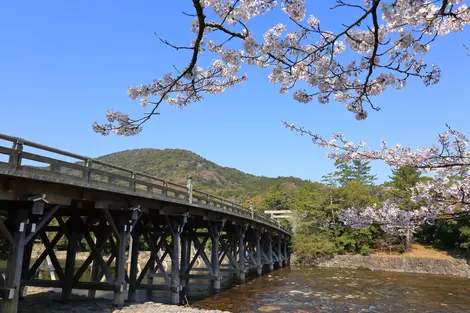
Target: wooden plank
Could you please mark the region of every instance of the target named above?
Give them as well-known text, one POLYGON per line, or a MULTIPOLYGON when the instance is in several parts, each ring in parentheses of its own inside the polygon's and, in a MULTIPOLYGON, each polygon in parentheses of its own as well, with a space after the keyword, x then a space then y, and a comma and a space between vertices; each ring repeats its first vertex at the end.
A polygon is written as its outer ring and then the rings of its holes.
POLYGON ((207 256, 204 249, 204 245, 201 245, 198 238, 194 236, 192 238, 195 248, 198 250, 199 254, 200 255, 207 268, 210 274, 210 275, 214 276, 214 271, 213 273, 212 265, 207 256))
POLYGON ((76 231, 72 231, 68 241, 67 254, 66 256, 65 271, 61 286, 62 287, 61 298, 61 302, 68 302, 72 292, 72 288, 75 265, 76 255, 78 245, 79 235, 76 231))
POLYGON ((5 225, 2 219, 0 219, 0 232, 2 235, 4 239, 6 239, 9 244, 12 245, 14 244, 14 241, 12 236, 10 232, 5 225))
POLYGON ((136 301, 136 290, 135 286, 137 281, 138 269, 138 262, 140 241, 141 233, 134 232, 131 236, 131 240, 130 247, 131 251, 129 256, 131 260, 130 263, 129 276, 130 274, 129 280, 130 288, 128 294, 128 299, 131 303, 136 301))
POLYGON ((172 237, 171 235, 172 241, 172 246, 171 257, 172 261, 171 270, 171 296, 172 304, 180 304, 180 268, 179 264, 180 246, 180 231, 178 231, 179 227, 183 227, 185 225, 178 225, 178 221, 173 220, 172 227, 172 237))
POLYGON ((20 296, 21 278, 22 265, 24 253, 25 228, 28 212, 26 209, 10 211, 11 216, 9 216, 10 221, 14 230, 12 233, 13 241, 8 258, 6 272, 5 282, 3 288, 14 289, 13 297, 7 299, 3 299, 3 301, 0 305, 0 312, 5 313, 16 313, 20 296))
MULTIPOLYGON (((70 286, 74 289, 88 290, 91 289, 107 291, 112 290, 116 287, 112 284, 101 282, 78 282, 74 281, 76 282, 72 282, 70 286)), ((61 282, 59 281, 33 279, 32 279, 30 280, 22 280, 22 284, 26 286, 44 287, 51 288, 61 288, 61 282)))
MULTIPOLYGON (((95 252, 91 251, 90 254, 80 267, 75 274, 73 278, 73 281, 79 281, 79 280, 88 269, 93 261, 93 259, 97 257, 94 253, 95 252)), ((97 249, 101 252, 110 234, 109 233, 102 236, 100 236, 97 241, 97 249)))
POLYGON ((161 291, 167 291, 171 289, 171 287, 166 285, 147 284, 136 284, 133 286, 129 286, 137 290, 145 290, 156 291, 154 290, 161 291))
MULTIPOLYGON (((46 234, 42 232, 40 234, 42 240, 45 247, 45 249, 43 253, 45 259, 46 258, 48 254, 49 256, 52 264, 56 272, 59 279, 62 279, 63 275, 64 275, 60 264, 53 250, 54 247, 58 242, 63 235, 63 233, 61 232, 57 233, 52 242, 50 242, 46 234)), ((35 276, 34 275, 35 271, 32 273, 34 266, 30 269, 30 273, 29 277, 35 276)), ((39 266, 42 262, 43 260, 37 265, 39 266)), ((38 259, 35 264, 38 263, 38 259)))
POLYGON ((119 238, 120 234, 119 230, 117 228, 113 218, 108 209, 106 209, 104 210, 104 214, 106 221, 107 221, 109 226, 112 231, 112 233, 117 237, 115 238, 119 238))
POLYGON ((96 257, 95 260, 96 263, 97 261, 101 268, 101 269, 105 275, 107 280, 109 283, 113 283, 113 276, 110 271, 108 266, 109 266, 104 260, 100 252, 97 248, 94 242, 89 233, 85 232, 83 234, 85 239, 87 242, 90 248, 96 257))
POLYGON ((42 163, 58 166, 60 166, 80 171, 82 171, 87 170, 85 166, 56 159, 39 155, 36 154, 23 151, 22 154, 22 158, 42 163))
POLYGON ((28 243, 32 238, 36 236, 41 229, 48 223, 49 223, 52 218, 59 208, 60 206, 58 205, 56 205, 50 209, 49 210, 42 218, 40 222, 36 225, 36 229, 35 232, 32 232, 26 237, 25 242, 28 243))
POLYGON ((125 295, 125 290, 124 286, 126 285, 125 276, 126 266, 126 237, 127 235, 126 230, 126 226, 127 221, 125 216, 119 215, 117 217, 118 239, 117 251, 116 256, 115 279, 114 283, 117 287, 114 291, 113 306, 117 307, 121 307, 124 305, 125 295))

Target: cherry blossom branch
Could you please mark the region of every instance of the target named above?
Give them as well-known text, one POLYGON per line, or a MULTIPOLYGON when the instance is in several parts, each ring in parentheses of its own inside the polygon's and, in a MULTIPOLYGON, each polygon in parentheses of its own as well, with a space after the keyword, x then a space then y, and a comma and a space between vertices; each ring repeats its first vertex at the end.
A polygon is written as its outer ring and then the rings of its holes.
POLYGON ((434 65, 430 66, 422 59, 435 40, 452 32, 461 32, 470 22, 470 9, 462 1, 438 0, 434 1, 386 0, 366 0, 362 5, 338 0, 332 10, 348 9, 355 18, 335 33, 325 29, 314 15, 307 16, 305 2, 310 0, 190 0, 196 13, 184 15, 196 17, 190 28, 197 34, 191 45, 177 45, 158 37, 161 42, 175 50, 192 50, 192 56, 184 70, 169 73, 147 85, 129 87, 128 94, 131 99, 139 99, 142 106, 152 105, 151 110, 142 117, 133 119, 121 112, 109 111, 106 116, 108 122, 103 124, 94 123, 93 127, 96 132, 106 135, 113 132, 119 135, 134 135, 142 131, 142 125, 155 115, 160 104, 165 101, 172 105, 183 107, 203 100, 205 95, 219 93, 246 80, 248 75, 240 73, 243 64, 272 69, 268 80, 279 85, 281 94, 291 92, 294 99, 302 103, 312 102, 327 103, 332 100, 343 103, 359 119, 367 118, 367 107, 377 110, 381 108, 372 102, 372 98, 382 93, 389 87, 402 89, 411 77, 420 79, 428 86, 440 81, 440 69, 434 65), (280 23, 265 31, 262 40, 256 40, 248 27, 250 21, 257 16, 272 12, 277 6, 285 12, 289 21, 293 22, 293 31, 284 24, 280 23), (203 53, 215 55, 215 60, 203 67, 198 56, 203 53), (213 36, 220 42, 215 42, 208 37, 217 32, 223 36, 213 36), (348 48, 352 53, 343 56, 348 48))

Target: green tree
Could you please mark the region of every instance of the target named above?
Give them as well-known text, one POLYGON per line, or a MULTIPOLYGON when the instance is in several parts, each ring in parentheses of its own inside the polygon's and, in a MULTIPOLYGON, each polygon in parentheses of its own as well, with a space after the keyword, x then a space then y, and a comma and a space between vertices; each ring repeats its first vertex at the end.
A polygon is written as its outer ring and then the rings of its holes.
POLYGON ((335 164, 337 170, 334 173, 336 180, 339 184, 339 185, 343 186, 349 182, 356 181, 363 185, 372 185, 376 179, 376 175, 371 174, 371 167, 368 162, 364 162, 357 160, 351 161, 353 162, 336 161, 335 164))

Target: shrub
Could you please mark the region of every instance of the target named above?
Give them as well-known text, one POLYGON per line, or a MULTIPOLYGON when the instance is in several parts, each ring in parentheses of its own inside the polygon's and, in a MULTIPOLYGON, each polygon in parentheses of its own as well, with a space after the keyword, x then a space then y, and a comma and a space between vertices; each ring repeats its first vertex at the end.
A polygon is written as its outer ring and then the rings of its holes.
POLYGON ((369 255, 371 251, 370 247, 366 245, 362 245, 360 251, 359 251, 361 255, 369 255))
POLYGON ((336 254, 337 250, 334 243, 328 237, 321 235, 295 235, 293 242, 293 249, 297 262, 301 265, 313 265, 323 260, 331 257, 336 254))

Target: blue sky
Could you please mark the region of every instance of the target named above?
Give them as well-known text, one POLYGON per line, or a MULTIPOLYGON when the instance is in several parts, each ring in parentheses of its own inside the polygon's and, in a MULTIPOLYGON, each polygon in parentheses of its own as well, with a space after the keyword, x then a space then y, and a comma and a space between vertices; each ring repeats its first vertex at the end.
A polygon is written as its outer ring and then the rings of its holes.
MULTIPOLYGON (((336 131, 342 131, 353 141, 363 140, 376 148, 382 139, 415 147, 432 144, 438 132, 443 131, 446 123, 459 130, 470 133, 468 117, 470 59, 462 47, 463 42, 470 44, 470 38, 465 33, 452 35, 437 41, 426 58, 442 67, 442 79, 438 85, 426 87, 419 81, 413 81, 402 91, 390 90, 374 100, 383 108, 380 112, 370 112, 368 120, 358 121, 340 104, 297 103, 288 95, 279 95, 277 86, 270 84, 267 78, 269 72, 248 68, 249 80, 237 87, 181 110, 164 104, 160 109, 161 114, 147 124, 143 133, 135 137, 100 136, 92 131, 91 125, 94 120, 103 121, 107 109, 117 109, 136 115, 144 113, 138 103, 127 98, 127 86, 147 83, 172 69, 172 64, 183 66, 188 57, 183 53, 178 53, 157 41, 154 32, 177 43, 186 44, 194 37, 189 28, 192 19, 181 15, 182 10, 191 11, 190 1, 88 1, 33 1, 24 1, 3 1, 0 12, 0 36, 2 43, 0 51, 0 133, 9 134, 92 157, 126 149, 143 148, 178 148, 187 149, 221 165, 232 167, 257 175, 274 176, 297 176, 305 179, 318 180, 333 169, 333 162, 326 157, 326 151, 313 148, 308 138, 296 136, 279 125, 281 120, 292 122, 327 136, 336 131)), ((260 32, 277 23, 278 14, 261 18, 254 31, 260 32)), ((327 7, 323 5, 315 12, 323 23, 333 25, 336 20, 328 15, 327 7)), ((373 164, 380 181, 387 180, 389 170, 385 165, 373 164)))

